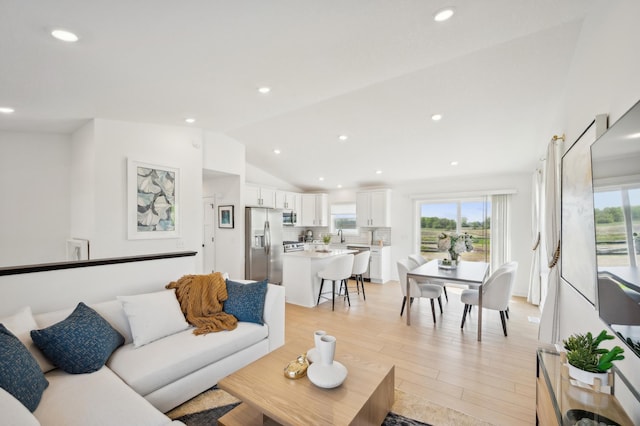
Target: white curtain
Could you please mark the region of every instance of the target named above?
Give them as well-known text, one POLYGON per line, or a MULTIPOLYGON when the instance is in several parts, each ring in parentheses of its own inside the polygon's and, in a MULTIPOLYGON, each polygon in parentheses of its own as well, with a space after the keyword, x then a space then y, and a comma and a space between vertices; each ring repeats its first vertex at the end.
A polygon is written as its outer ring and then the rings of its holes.
POLYGON ((558 307, 558 298, 560 279, 559 261, 560 251, 560 156, 558 152, 558 142, 552 141, 548 145, 544 181, 544 215, 545 215, 543 240, 546 250, 546 260, 549 268, 546 295, 542 308, 539 331, 539 340, 548 343, 556 343, 558 339, 559 316, 558 307))
POLYGON ((540 198, 542 182, 542 171, 537 168, 532 177, 532 196, 531 203, 532 207, 531 216, 532 257, 529 286, 527 300, 530 304, 540 305, 541 299, 541 280, 540 257, 541 253, 540 212, 541 202, 540 198))
POLYGON ((492 212, 491 213, 491 260, 490 258, 491 271, 495 271, 497 268, 511 260, 511 237, 510 233, 511 223, 510 213, 511 195, 507 194, 503 195, 493 195, 491 199, 492 212))

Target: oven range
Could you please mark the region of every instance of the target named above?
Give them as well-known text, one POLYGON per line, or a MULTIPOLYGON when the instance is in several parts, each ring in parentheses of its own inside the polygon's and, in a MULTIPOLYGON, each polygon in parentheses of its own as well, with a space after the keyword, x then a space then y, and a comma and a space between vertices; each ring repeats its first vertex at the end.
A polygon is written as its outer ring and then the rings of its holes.
POLYGON ((296 241, 283 241, 284 251, 285 253, 289 252, 304 251, 304 243, 296 241))

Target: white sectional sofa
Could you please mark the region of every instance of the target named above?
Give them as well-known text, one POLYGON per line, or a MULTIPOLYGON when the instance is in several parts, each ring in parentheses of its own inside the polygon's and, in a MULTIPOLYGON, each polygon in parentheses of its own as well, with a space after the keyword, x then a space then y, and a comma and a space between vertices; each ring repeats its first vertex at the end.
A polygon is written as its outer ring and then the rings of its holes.
MULTIPOLYGON (((2 424, 11 425, 140 425, 162 425, 172 423, 164 413, 213 386, 218 380, 284 344, 284 288, 268 284, 264 304, 263 325, 240 321, 236 329, 194 336, 192 327, 161 338, 136 348, 127 316, 120 301, 116 300, 87 304, 124 337, 125 343, 112 353, 105 366, 93 373, 81 374, 69 374, 57 368, 42 367, 49 384, 33 414, 11 395, 0 388, 0 409, 2 424)), ((44 328, 65 319, 74 310, 73 306, 67 309, 33 315, 38 328, 44 328)))

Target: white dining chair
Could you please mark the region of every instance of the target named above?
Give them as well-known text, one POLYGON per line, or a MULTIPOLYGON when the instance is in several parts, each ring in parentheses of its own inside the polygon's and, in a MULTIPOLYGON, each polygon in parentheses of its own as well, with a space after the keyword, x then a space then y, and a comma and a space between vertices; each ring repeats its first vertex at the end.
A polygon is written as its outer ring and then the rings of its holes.
MULTIPOLYGON (((410 263, 409 265, 413 267, 412 270, 428 262, 422 255, 418 254, 410 254, 409 257, 410 263)), ((448 302, 448 296, 446 286, 444 282, 435 281, 431 281, 426 278, 415 280, 420 284, 431 284, 438 285, 442 286, 446 301, 448 302)))
POLYGON ((354 259, 354 254, 348 254, 335 257, 322 271, 318 272, 318 275, 321 279, 321 284, 318 297, 317 304, 319 304, 321 298, 330 299, 322 294, 329 294, 329 292, 324 293, 322 292, 325 279, 326 280, 332 281, 332 289, 331 293, 332 307, 333 311, 335 306, 336 281, 340 281, 341 286, 344 282, 345 292, 345 297, 350 307, 350 302, 348 290, 346 283, 352 274, 354 259))
MULTIPOLYGON (((505 264, 498 268, 487 280, 482 286, 482 295, 483 299, 482 304, 482 308, 490 309, 499 311, 503 329, 504 335, 507 336, 506 320, 509 302, 511 297, 517 271, 518 263, 514 261, 505 264)), ((466 316, 470 314, 471 306, 479 304, 479 291, 474 289, 465 289, 461 295, 461 301, 465 304, 460 328, 464 327, 466 316)))
POLYGON ((402 259, 397 261, 397 265, 400 285, 403 295, 403 299, 400 316, 402 316, 408 298, 409 300, 409 308, 410 310, 413 299, 417 297, 421 297, 430 299, 432 313, 434 324, 436 323, 436 317, 435 312, 434 299, 437 299, 440 309, 441 314, 443 313, 441 300, 442 286, 431 284, 418 284, 412 277, 409 281, 409 294, 407 294, 407 273, 412 269, 409 264, 408 260, 402 259))

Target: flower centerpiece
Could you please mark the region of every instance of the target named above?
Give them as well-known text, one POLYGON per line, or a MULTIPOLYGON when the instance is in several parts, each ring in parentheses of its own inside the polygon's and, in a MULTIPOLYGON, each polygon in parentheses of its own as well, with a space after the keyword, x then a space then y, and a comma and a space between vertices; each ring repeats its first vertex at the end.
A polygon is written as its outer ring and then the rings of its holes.
POLYGON ((441 233, 438 238, 438 251, 447 251, 449 255, 449 262, 442 262, 445 264, 452 264, 458 261, 461 252, 468 252, 473 250, 473 237, 466 232, 462 234, 452 233, 447 234, 441 233))

